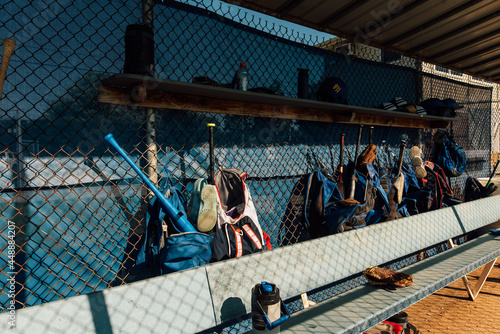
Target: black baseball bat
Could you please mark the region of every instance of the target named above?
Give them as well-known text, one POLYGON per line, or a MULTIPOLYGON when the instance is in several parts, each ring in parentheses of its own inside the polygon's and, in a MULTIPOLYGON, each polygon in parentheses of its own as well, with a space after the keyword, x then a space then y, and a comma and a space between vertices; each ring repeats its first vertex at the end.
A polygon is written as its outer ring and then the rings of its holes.
POLYGON ((214 176, 214 169, 215 171, 214 163, 215 159, 214 158, 214 149, 213 130, 216 124, 212 123, 208 123, 207 126, 209 129, 209 157, 210 161, 209 172, 209 178, 208 183, 212 185, 216 184, 215 183, 214 176))
POLYGON ((341 134, 340 153, 339 159, 340 163, 339 168, 339 181, 342 182, 343 182, 343 173, 344 155, 344 142, 345 134, 341 134))
POLYGON ((104 139, 106 141, 117 150, 117 151, 134 170, 138 175, 150 189, 157 197, 161 206, 165 209, 166 212, 172 220, 176 227, 180 232, 196 232, 195 228, 191 224, 183 214, 177 210, 144 173, 140 169, 132 160, 128 155, 119 145, 116 141, 111 133, 105 136, 104 139))

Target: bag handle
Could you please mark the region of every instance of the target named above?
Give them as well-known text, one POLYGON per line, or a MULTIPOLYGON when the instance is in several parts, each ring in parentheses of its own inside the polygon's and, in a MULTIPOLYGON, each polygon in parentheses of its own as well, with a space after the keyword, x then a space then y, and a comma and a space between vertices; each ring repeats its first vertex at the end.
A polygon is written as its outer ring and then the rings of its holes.
POLYGON ((160 176, 158 183, 158 190, 164 194, 166 190, 172 186, 173 186, 172 178, 171 174, 173 174, 167 169, 169 168, 165 168, 165 175, 160 176))

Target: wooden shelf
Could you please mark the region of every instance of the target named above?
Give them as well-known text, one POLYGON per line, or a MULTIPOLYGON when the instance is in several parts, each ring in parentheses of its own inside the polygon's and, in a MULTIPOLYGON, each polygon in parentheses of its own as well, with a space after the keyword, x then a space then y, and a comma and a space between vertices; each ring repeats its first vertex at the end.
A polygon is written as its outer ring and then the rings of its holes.
POLYGON ((415 114, 354 106, 321 102, 313 100, 286 97, 268 94, 240 91, 232 89, 153 78, 139 75, 125 74, 116 74, 100 82, 98 98, 99 102, 112 104, 206 112, 238 115, 326 122, 413 128, 447 128, 451 122, 459 119, 431 116, 424 116, 415 114))

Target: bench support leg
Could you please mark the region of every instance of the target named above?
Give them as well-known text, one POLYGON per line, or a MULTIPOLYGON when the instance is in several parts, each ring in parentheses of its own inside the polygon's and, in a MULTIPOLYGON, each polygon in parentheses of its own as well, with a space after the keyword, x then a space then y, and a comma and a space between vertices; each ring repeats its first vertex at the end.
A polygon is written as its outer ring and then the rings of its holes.
MULTIPOLYGON (((480 292, 495 263, 496 263, 497 258, 496 258, 485 265, 478 280, 474 286, 474 287, 471 286, 467 276, 462 276, 462 280, 471 300, 473 301, 476 299, 480 292)), ((448 241, 449 245, 453 248, 457 246, 453 242, 450 238, 448 241)))
MULTIPOLYGON (((470 297, 473 301, 476 299, 485 282, 493 267, 497 259, 494 259, 494 260, 486 264, 480 276, 473 289, 470 288, 470 284, 467 289, 467 290, 470 297)), ((466 276, 463 277, 468 280, 466 276)))
POLYGON ((308 299, 307 295, 308 294, 305 293, 301 294, 301 297, 303 304, 304 309, 309 308, 311 306, 316 305, 316 303, 308 299))

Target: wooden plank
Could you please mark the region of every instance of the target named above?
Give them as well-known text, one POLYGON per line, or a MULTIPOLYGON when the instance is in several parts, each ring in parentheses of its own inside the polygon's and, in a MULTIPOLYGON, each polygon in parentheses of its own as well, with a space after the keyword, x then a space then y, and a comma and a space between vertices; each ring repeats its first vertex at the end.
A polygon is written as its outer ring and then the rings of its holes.
POLYGON ((351 112, 337 112, 327 113, 323 110, 319 110, 300 108, 284 105, 273 105, 255 102, 251 104, 245 104, 238 101, 204 97, 200 96, 165 92, 153 91, 148 91, 148 98, 142 102, 134 103, 130 98, 129 89, 120 87, 106 86, 99 86, 99 102, 123 105, 128 105, 144 107, 173 109, 180 110, 190 110, 194 111, 262 117, 328 122, 349 122, 351 116, 351 112))
POLYGON ((454 119, 430 116, 425 116, 407 113, 355 106, 335 104, 303 99, 285 97, 275 95, 240 91, 224 88, 159 79, 135 75, 117 74, 103 81, 99 87, 99 102, 122 105, 195 111, 238 115, 325 122, 374 125, 381 126, 416 128, 446 128, 454 119))

